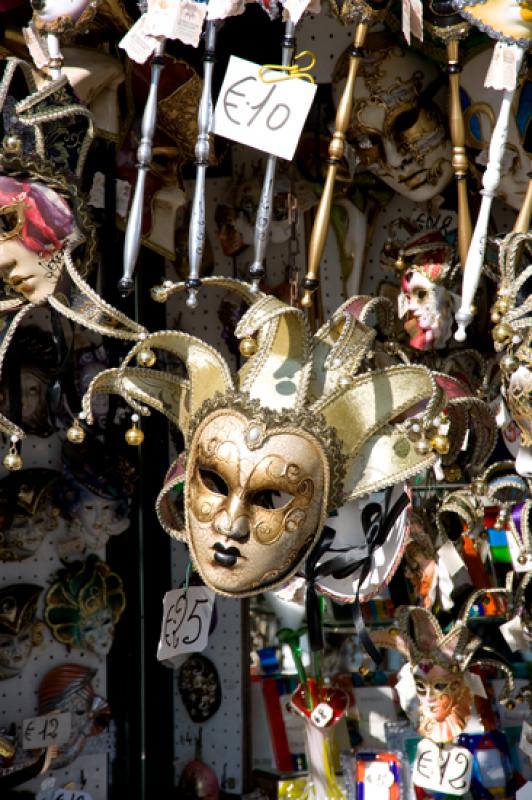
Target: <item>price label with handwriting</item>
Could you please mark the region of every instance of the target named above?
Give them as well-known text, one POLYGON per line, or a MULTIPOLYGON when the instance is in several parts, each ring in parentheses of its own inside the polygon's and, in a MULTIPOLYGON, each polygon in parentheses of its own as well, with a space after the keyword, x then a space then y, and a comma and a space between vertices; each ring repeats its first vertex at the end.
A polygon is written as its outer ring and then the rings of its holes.
POLYGON ((260 65, 231 55, 214 113, 212 130, 216 134, 288 160, 292 160, 306 119, 316 92, 316 85, 299 78, 279 80, 283 73, 279 71, 265 73, 264 78, 275 77, 275 83, 264 82, 259 75, 260 65))
POLYGON ((158 660, 170 659, 180 653, 201 652, 207 645, 209 629, 212 616, 214 601, 214 592, 206 587, 190 586, 188 590, 182 589, 173 590, 166 593, 163 602, 163 615, 160 640, 157 655, 158 660))
POLYGON ((74 790, 60 789, 55 791, 50 800, 92 800, 91 795, 86 792, 79 790, 74 790))
POLYGON ((32 749, 45 748, 53 745, 59 746, 67 742, 70 736, 71 730, 71 715, 68 711, 63 713, 53 714, 27 719, 23 721, 22 728, 22 745, 23 749, 32 749))
POLYGON ((465 748, 453 746, 444 746, 440 747, 428 739, 424 739, 418 743, 413 775, 413 782, 415 786, 441 793, 460 796, 467 794, 469 790, 473 765, 473 758, 471 753, 465 748))

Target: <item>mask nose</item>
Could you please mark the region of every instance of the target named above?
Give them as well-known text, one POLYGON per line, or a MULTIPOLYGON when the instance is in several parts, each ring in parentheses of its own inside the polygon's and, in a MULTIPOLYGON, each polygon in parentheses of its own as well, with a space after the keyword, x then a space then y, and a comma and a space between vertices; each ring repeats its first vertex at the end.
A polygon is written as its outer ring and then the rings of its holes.
POLYGON ((249 524, 248 509, 238 496, 233 494, 230 498, 227 507, 218 514, 214 522, 214 527, 217 532, 236 540, 243 540, 249 537, 249 524))

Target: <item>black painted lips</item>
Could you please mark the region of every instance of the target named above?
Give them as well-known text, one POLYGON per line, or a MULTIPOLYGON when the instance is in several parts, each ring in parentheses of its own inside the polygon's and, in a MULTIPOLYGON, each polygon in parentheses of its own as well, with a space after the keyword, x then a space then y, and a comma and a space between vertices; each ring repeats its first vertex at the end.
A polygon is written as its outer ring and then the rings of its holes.
POLYGON ((214 544, 213 548, 215 552, 214 559, 219 565, 227 567, 233 567, 236 563, 241 554, 239 549, 233 546, 227 548, 221 543, 218 542, 214 544))

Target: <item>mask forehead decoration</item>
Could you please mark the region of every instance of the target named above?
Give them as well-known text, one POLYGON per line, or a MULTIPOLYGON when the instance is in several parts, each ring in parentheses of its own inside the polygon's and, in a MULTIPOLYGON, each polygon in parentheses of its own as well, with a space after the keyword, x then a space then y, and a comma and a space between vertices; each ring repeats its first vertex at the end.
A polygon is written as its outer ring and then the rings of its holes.
MULTIPOLYGON (((249 359, 235 375, 220 354, 201 340, 178 331, 164 331, 150 335, 131 350, 120 366, 97 375, 83 401, 84 417, 91 423, 91 401, 101 392, 118 392, 140 414, 146 414, 149 407, 161 411, 185 433, 187 468, 171 469, 158 501, 159 519, 170 535, 187 540, 197 569, 206 583, 220 593, 244 597, 285 584, 320 537, 327 514, 350 500, 399 482, 434 462, 438 456, 428 441, 421 445, 410 436, 411 415, 425 431, 449 400, 425 368, 402 365, 366 372, 365 357, 375 340, 375 331, 360 321, 369 298, 355 298, 344 304, 312 338, 303 313, 271 296, 252 294, 247 285, 230 279, 212 278, 203 283, 236 291, 251 306, 235 330, 249 359), (189 381, 155 368, 141 369, 131 366, 138 352, 147 349, 168 351, 186 363, 189 381), (184 488, 185 530, 177 530, 173 499, 184 488)), ((155 288, 154 295, 159 301, 185 288, 183 284, 155 288)))

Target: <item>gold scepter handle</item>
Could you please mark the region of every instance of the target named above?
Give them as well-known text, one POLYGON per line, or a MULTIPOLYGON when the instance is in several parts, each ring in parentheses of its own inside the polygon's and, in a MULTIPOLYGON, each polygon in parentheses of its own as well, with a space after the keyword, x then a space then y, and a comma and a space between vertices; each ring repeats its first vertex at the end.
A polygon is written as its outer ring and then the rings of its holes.
POLYGON ((447 41, 447 52, 449 83, 449 114, 452 149, 452 165, 456 182, 458 207, 458 249, 461 266, 464 269, 472 236, 472 227, 467 188, 467 178, 469 166, 465 146, 465 128, 460 99, 460 77, 461 67, 459 59, 459 38, 447 41))
POLYGON ((347 80, 337 110, 335 122, 335 131, 329 146, 328 168, 325 183, 313 225, 309 246, 307 273, 302 283, 304 294, 301 300, 301 306, 309 308, 312 304, 312 296, 319 285, 318 275, 329 227, 329 223, 332 207, 336 174, 344 154, 345 146, 345 136, 351 116, 353 105, 353 97, 359 62, 363 56, 363 47, 369 25, 365 22, 359 22, 356 27, 349 62, 347 80))

